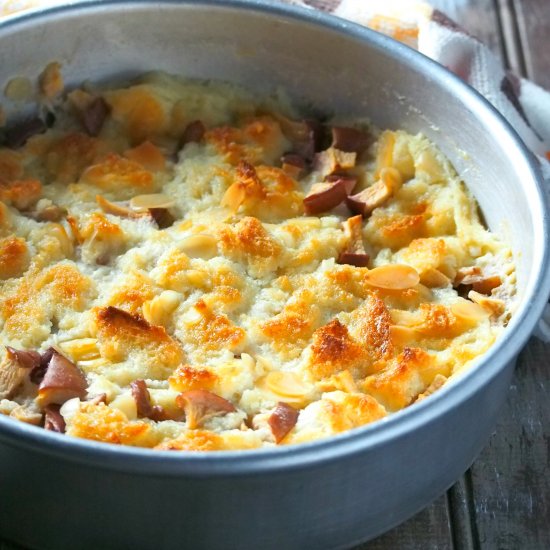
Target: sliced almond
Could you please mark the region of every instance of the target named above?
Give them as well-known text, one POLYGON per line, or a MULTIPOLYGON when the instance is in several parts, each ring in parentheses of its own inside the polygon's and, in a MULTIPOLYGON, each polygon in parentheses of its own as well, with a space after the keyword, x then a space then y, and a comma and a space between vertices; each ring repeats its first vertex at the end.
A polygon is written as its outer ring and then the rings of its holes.
POLYGON ((461 284, 472 284, 468 282, 464 283, 464 280, 478 280, 482 275, 481 268, 477 266, 469 266, 467 267, 463 267, 457 270, 457 272, 453 283, 456 287, 461 284))
POLYGON ((233 212, 237 212, 239 208, 245 200, 247 195, 245 186, 244 186, 239 182, 235 182, 227 189, 222 198, 221 205, 222 206, 230 208, 233 212))
POLYGON ((18 405, 10 412, 10 417, 14 418, 19 421, 37 426, 41 424, 43 419, 43 414, 32 406, 18 405))
POLYGON ((418 272, 413 268, 407 265, 401 264, 388 264, 373 269, 367 272, 365 276, 365 281, 370 285, 379 288, 391 290, 404 290, 415 287, 419 283, 420 279, 418 272))
POLYGON ((170 319, 171 315, 180 303, 180 296, 177 292, 169 290, 165 290, 158 296, 144 303, 142 309, 144 318, 152 325, 161 326, 165 326, 170 319))
POLYGON ((143 216, 148 214, 141 213, 124 206, 112 202, 106 199, 100 195, 96 195, 96 200, 102 211, 106 213, 121 217, 132 218, 139 218, 143 216))
POLYGON ((196 258, 209 259, 213 257, 217 254, 217 241, 213 236, 206 234, 198 234, 186 238, 180 245, 180 249, 186 254, 191 257, 196 258))
POLYGON ((47 65, 39 77, 39 82, 41 93, 49 100, 60 94, 63 89, 64 84, 61 72, 61 63, 53 61, 47 65))
POLYGON ((393 343, 402 346, 407 346, 418 338, 418 332, 414 329, 406 326, 396 325, 390 325, 390 336, 393 343))
POLYGON ((437 269, 433 268, 429 268, 421 274, 421 282, 425 285, 430 288, 434 288, 445 287, 449 286, 451 282, 449 278, 437 269))
POLYGON ((63 90, 63 78, 61 74, 61 64, 56 61, 52 61, 45 68, 39 78, 40 90, 47 99, 52 99, 63 90))
POLYGON ((317 387, 320 391, 327 392, 334 391, 334 390, 347 392, 348 393, 357 393, 359 390, 355 381, 351 373, 348 369, 343 370, 343 371, 317 382, 317 387))
POLYGON ((486 319, 487 319, 488 315, 487 311, 479 305, 471 301, 464 299, 460 299, 451 305, 451 312, 459 319, 471 323, 477 323, 486 319))
POLYGON ((505 302, 499 299, 488 297, 481 293, 480 293, 473 290, 468 293, 468 298, 480 306, 492 315, 497 316, 497 317, 503 314, 506 310, 506 306, 505 302))
POLYGON ((299 399, 303 398, 312 391, 311 386, 304 381, 300 376, 292 372, 275 371, 277 372, 270 372, 265 378, 265 385, 267 389, 275 394, 284 398, 299 399))
POLYGON ((98 342, 97 338, 79 338, 59 343, 59 346, 63 352, 70 356, 72 359, 76 361, 96 359, 100 357, 98 342))
POLYGON ((130 208, 138 212, 148 212, 150 209, 169 208, 175 205, 174 199, 164 194, 156 193, 158 194, 147 194, 134 196, 130 201, 130 208))
POLYGON ((265 190, 261 181, 253 165, 245 161, 240 161, 236 169, 236 180, 226 191, 221 202, 221 206, 230 208, 233 212, 237 212, 239 208, 247 199, 252 198, 261 199, 265 197, 265 190))
POLYGON ((418 314, 405 310, 395 309, 390 310, 390 314, 393 324, 397 325, 409 327, 413 327, 419 324, 421 321, 418 314))

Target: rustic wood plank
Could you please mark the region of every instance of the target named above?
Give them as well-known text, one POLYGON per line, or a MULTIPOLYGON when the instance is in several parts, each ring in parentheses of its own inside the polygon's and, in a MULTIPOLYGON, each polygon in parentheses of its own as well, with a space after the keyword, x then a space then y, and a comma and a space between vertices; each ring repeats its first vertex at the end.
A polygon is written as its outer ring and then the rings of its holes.
MULTIPOLYGON (((508 400, 491 442, 472 467, 472 489, 475 505, 476 526, 482 548, 514 549, 518 548, 541 549, 550 548, 550 452, 550 403, 547 396, 550 391, 550 346, 533 339, 521 355, 508 400)), ((550 4, 549 0, 499 0, 500 16, 505 46, 505 58, 510 68, 550 89, 550 52, 549 48, 550 4)))
MULTIPOLYGON (((470 474, 468 471, 448 493, 446 499, 441 498, 429 508, 387 534, 364 546, 361 550, 378 550, 418 548, 448 548, 449 546, 455 550, 478 550, 480 546, 473 501, 470 474), (449 524, 451 541, 446 540, 449 535, 442 527, 449 524), (437 525, 429 522, 443 522, 437 525)), ((504 61, 506 54, 504 49, 502 31, 499 17, 493 0, 433 0, 431 4, 445 13, 479 39, 488 45, 498 58, 504 61)))
POLYGON ((422 550, 453 550, 453 541, 451 531, 450 518, 448 514, 446 496, 442 495, 428 507, 411 519, 384 535, 370 542, 357 547, 356 550, 387 550, 391 549, 422 550))
POLYGON ((532 549, 550 549, 550 418, 550 346, 533 339, 521 355, 507 403, 492 439, 472 468, 473 489, 477 527, 482 548, 493 548, 501 550, 532 549))
POLYGON ((474 504, 473 502, 470 470, 465 475, 461 477, 453 487, 447 492, 447 501, 451 522, 451 526, 453 545, 454 550, 479 550, 479 537, 475 520, 474 504))
POLYGON ((512 0, 497 0, 498 4, 498 11, 500 28, 502 33, 503 41, 503 61, 506 67, 517 74, 524 74, 525 70, 525 61, 522 46, 519 40, 519 32, 516 17, 516 13, 512 0))
POLYGON ((545 88, 550 88, 550 0, 513 0, 513 7, 516 17, 520 42, 524 52, 526 76, 545 88))

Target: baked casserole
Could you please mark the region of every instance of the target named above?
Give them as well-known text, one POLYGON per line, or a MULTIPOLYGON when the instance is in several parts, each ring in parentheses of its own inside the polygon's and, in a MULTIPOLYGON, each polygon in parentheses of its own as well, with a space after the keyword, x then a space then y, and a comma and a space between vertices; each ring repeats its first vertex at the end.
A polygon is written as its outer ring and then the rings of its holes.
POLYGON ((40 77, 41 117, 6 127, 0 155, 0 336, 4 349, 0 372, 0 413, 71 436, 106 442, 168 450, 210 451, 260 448, 312 441, 380 420, 430 395, 489 348, 503 330, 514 308, 515 274, 511 248, 483 225, 476 203, 448 161, 424 136, 374 128, 364 121, 350 118, 304 119, 283 97, 258 99, 251 92, 223 83, 188 81, 156 72, 124 87, 100 88, 88 84, 65 94, 59 65, 52 63, 40 77))

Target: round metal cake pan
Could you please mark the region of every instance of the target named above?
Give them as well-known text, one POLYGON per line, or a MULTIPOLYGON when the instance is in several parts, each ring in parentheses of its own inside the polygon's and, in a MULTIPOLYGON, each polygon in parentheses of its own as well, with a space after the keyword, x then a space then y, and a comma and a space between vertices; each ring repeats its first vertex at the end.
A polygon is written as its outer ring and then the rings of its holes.
POLYGON ((34 77, 52 60, 60 61, 69 85, 87 80, 107 81, 158 69, 189 77, 227 79, 266 94, 280 88, 303 105, 325 114, 336 112, 369 117, 377 126, 425 133, 449 157, 481 205, 487 224, 511 242, 517 268, 519 305, 503 337, 478 362, 431 397, 380 422, 323 441, 272 450, 203 453, 156 452, 73 439, 0 417, 0 534, 31 548, 126 548, 261 549, 346 548, 384 532, 409 517, 442 493, 467 469, 488 438, 507 393, 515 359, 536 325, 550 292, 548 248, 548 215, 537 164, 505 120, 479 95, 447 71, 411 49, 361 27, 316 11, 259 1, 105 1, 81 2, 10 18, 0 23, 0 85, 16 75, 34 77))

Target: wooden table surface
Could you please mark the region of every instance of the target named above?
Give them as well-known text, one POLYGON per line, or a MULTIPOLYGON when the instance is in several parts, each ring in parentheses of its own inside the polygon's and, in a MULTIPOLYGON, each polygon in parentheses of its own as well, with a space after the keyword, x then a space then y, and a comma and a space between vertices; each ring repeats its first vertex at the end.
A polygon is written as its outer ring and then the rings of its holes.
MULTIPOLYGON (((490 441, 470 469, 450 490, 410 520, 375 540, 360 546, 355 550, 519 550, 550 550, 550 347, 532 339, 521 354, 507 401, 490 441)), ((432 4, 446 13, 491 47, 506 66, 550 90, 550 0, 432 0, 432 4)), ((22 550, 13 544, 0 541, 0 550, 22 550)), ((308 0, 311 5, 322 6, 332 0, 308 0)))

